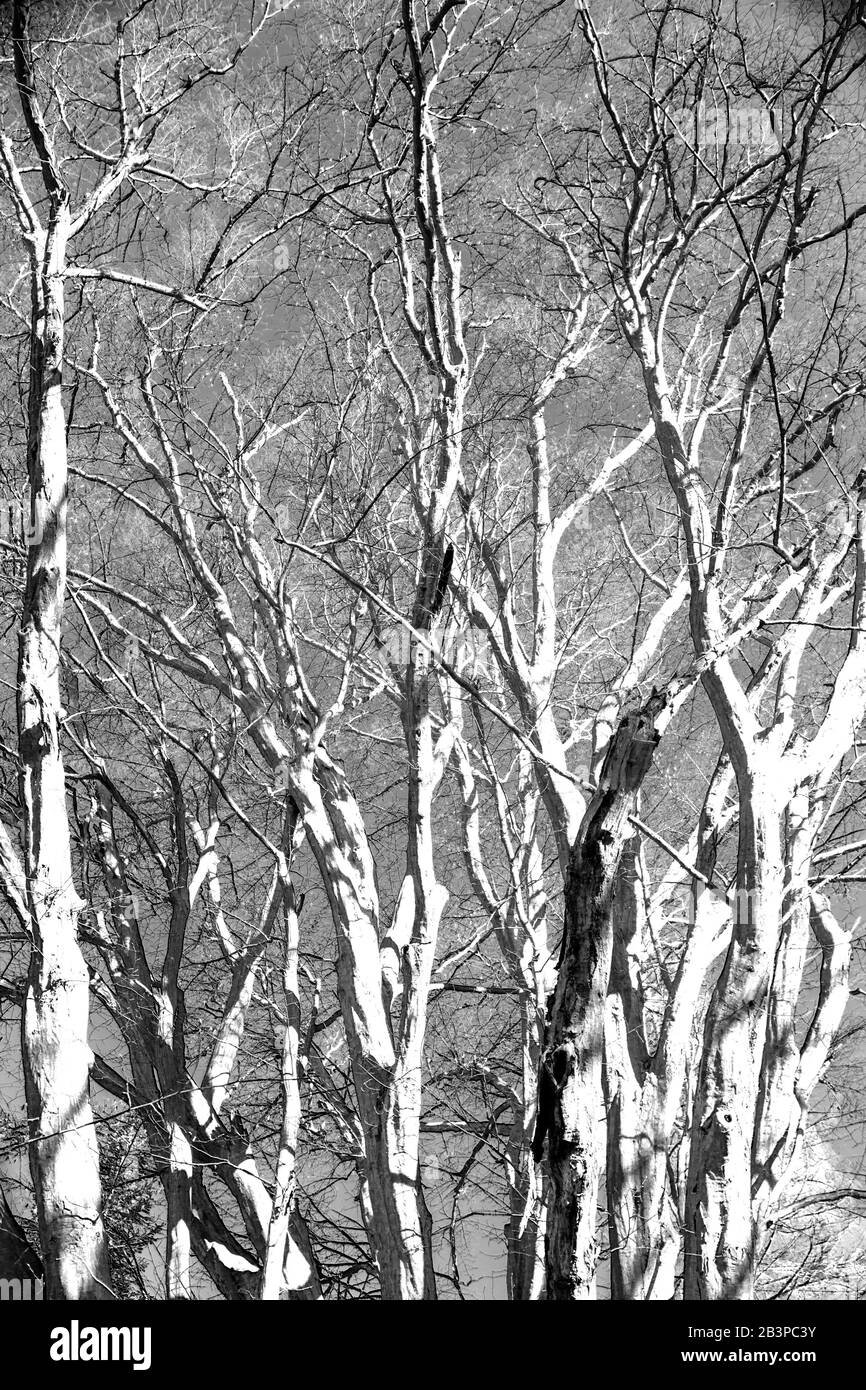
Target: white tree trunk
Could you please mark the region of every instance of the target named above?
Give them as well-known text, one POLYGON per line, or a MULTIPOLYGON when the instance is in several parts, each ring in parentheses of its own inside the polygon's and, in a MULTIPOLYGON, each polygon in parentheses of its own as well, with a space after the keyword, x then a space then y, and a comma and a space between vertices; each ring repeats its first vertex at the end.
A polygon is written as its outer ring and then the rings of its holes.
POLYGON ((613 943, 612 906, 615 885, 624 848, 633 831, 629 821, 658 740, 657 720, 665 706, 655 695, 641 715, 625 717, 610 744, 599 782, 572 852, 565 888, 565 928, 562 957, 539 1080, 539 1113, 534 1152, 538 1161, 547 1137, 551 1180, 547 1253, 547 1298, 555 1302, 594 1298, 597 1255, 596 1226, 600 1176, 599 1131, 603 1111, 602 1070, 606 1005, 613 943))
POLYGON ((45 238, 41 265, 34 267, 34 320, 31 332, 31 373, 28 422, 28 470, 37 536, 29 549, 19 644, 17 702, 27 897, 32 936, 32 952, 23 1020, 24 1076, 31 1137, 30 1156, 45 1267, 47 1296, 52 1299, 101 1299, 111 1297, 102 1211, 97 1142, 89 1096, 90 1049, 88 1044, 89 976, 76 936, 81 903, 73 883, 63 761, 60 746, 61 710, 59 672, 66 575, 67 458, 62 389, 64 326, 63 272, 69 223, 68 202, 60 197, 45 238))
POLYGON ((514 1116, 508 1145, 507 1166, 509 1190, 509 1219, 505 1229, 507 1256, 506 1270, 509 1301, 539 1301, 545 1297, 545 1246, 547 1219, 547 1178, 542 1164, 536 1163, 531 1149, 537 1114, 537 1081, 544 1042, 544 1011, 528 991, 521 999, 522 1106, 514 1116))
POLYGON ((782 913, 784 882, 781 836, 782 813, 771 767, 756 775, 739 776, 740 804, 737 891, 733 938, 708 1010, 702 1062, 694 1109, 686 1217, 685 1299, 746 1301, 753 1297, 754 1235, 751 1206, 751 1155, 756 1113, 759 1068, 763 1051, 769 986, 782 913))

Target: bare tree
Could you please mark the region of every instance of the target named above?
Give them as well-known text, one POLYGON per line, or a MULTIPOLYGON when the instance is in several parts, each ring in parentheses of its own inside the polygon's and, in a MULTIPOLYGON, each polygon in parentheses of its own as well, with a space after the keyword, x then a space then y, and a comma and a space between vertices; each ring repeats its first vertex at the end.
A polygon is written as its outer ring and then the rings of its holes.
POLYGON ((802 1181, 828 1127, 855 961, 844 895, 861 880, 866 490, 855 443, 863 411, 862 218, 852 171, 861 146, 862 4, 768 26, 734 6, 631 5, 614 20, 592 5, 457 4, 185 6, 30 8, 11 6, 2 144, 3 239, 24 263, 3 285, 9 486, 17 498, 26 447, 29 484, 23 546, 0 515, 1 602, 20 637, 14 735, 2 741, 3 1011, 21 1010, 38 1240, 4 1178, 0 1246, 4 1267, 43 1260, 51 1298, 111 1296, 97 1136, 141 1124, 141 1182, 161 1184, 159 1276, 167 1299, 471 1298, 493 1277, 515 1301, 724 1299, 795 1293, 814 1272, 801 1218, 834 1191, 859 1202, 859 1177, 826 1164, 802 1181))
MULTIPOLYGON (((776 957, 784 897, 783 821, 794 798, 833 773, 852 743, 862 717, 862 501, 859 482, 824 461, 835 439, 815 435, 860 394, 829 391, 816 372, 827 337, 826 325, 817 326, 805 362, 800 351, 793 360, 784 333, 786 294, 793 266, 842 247, 861 210, 836 212, 805 182, 819 155, 823 124, 863 61, 850 43, 858 17, 855 5, 837 22, 827 18, 819 47, 806 50, 784 82, 795 95, 785 138, 758 160, 708 147, 677 125, 679 103, 695 78, 671 70, 658 45, 650 97, 608 58, 588 10, 580 11, 581 31, 593 57, 600 106, 620 157, 631 172, 631 188, 620 201, 622 236, 605 247, 621 331, 639 366, 662 460, 678 509, 689 566, 691 635, 703 677, 737 781, 740 802, 736 924, 731 945, 710 1005, 692 1131, 686 1262, 686 1297, 750 1297, 754 1239, 751 1200, 751 1152, 768 1015, 778 1009, 777 1026, 784 1032, 784 946, 776 957), (776 621, 758 692, 771 706, 767 717, 734 666, 728 608, 743 590, 743 563, 730 560, 735 543, 770 547, 764 582, 789 587, 792 607, 776 621), (699 321, 717 326, 684 349, 665 350, 681 311, 676 295, 699 248, 721 218, 732 227, 735 267, 731 280, 708 281, 699 321), (853 592, 850 639, 836 663, 831 695, 813 728, 798 726, 796 696, 810 633, 853 592), (794 482, 826 467, 838 491, 829 528, 826 512, 803 510, 794 482), (805 459, 795 468, 790 460, 792 434, 805 438, 805 459), (789 405, 782 404, 780 376, 782 359, 794 385, 789 405), (759 406, 779 433, 775 446, 760 427, 759 406), (722 465, 710 465, 710 438, 718 438, 722 465), (638 108, 650 118, 642 138, 634 125, 638 108), (756 463, 746 449, 754 438, 761 452, 756 463)), ((727 36, 707 35, 697 59, 703 97, 709 98, 712 68, 727 36)), ((647 22, 656 36, 663 35, 670 11, 647 22)))
MULTIPOLYGON (((144 51, 152 38, 166 46, 159 12, 151 5, 119 22, 115 39, 115 59, 108 86, 115 126, 94 132, 92 116, 100 101, 84 95, 69 98, 52 70, 56 51, 49 36, 37 57, 29 2, 13 5, 9 43, 15 80, 2 141, 3 189, 14 214, 27 270, 29 307, 21 312, 30 344, 25 428, 31 535, 20 627, 17 695, 24 868, 9 864, 6 895, 23 907, 33 946, 24 1024, 27 1102, 34 1141, 30 1149, 50 1297, 111 1297, 101 1214, 97 1149, 87 1088, 91 1057, 87 1036, 89 979, 76 934, 82 901, 74 887, 61 746, 60 654, 67 572, 67 414, 63 399, 68 280, 110 278, 193 301, 196 295, 151 282, 129 270, 72 261, 79 248, 96 246, 114 204, 134 177, 160 176, 158 137, 199 84, 233 68, 272 12, 267 3, 234 49, 194 63, 178 78, 167 53, 150 83, 144 51), (13 124, 12 100, 19 106, 20 119, 13 124)), ((201 20, 191 19, 188 31, 202 37, 201 20)), ((56 37, 62 51, 68 35, 56 37)))

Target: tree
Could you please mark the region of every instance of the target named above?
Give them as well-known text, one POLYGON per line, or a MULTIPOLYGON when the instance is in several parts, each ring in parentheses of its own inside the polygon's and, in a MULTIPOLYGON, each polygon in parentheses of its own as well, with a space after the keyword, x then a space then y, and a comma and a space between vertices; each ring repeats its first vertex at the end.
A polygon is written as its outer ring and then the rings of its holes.
MULTIPOLYGON (((68 41, 47 31, 45 62, 35 56, 30 4, 14 3, 6 42, 11 50, 14 81, 2 142, 3 186, 15 218, 27 268, 29 364, 25 429, 31 524, 20 630, 17 689, 18 735, 24 850, 23 868, 9 859, 5 894, 32 940, 31 970, 24 1009, 25 1073, 34 1144, 30 1147, 49 1297, 110 1297, 96 1143, 87 1085, 91 1058, 87 1037, 89 978, 76 935, 82 902, 74 888, 61 745, 60 656, 67 572, 67 413, 63 399, 68 279, 124 280, 160 295, 176 293, 126 270, 86 263, 86 245, 97 262, 114 205, 135 176, 159 178, 160 134, 166 136, 176 112, 202 82, 232 70, 273 11, 267 3, 233 51, 225 44, 177 80, 158 11, 151 5, 119 22, 115 40, 115 62, 107 86, 116 128, 94 129, 93 116, 105 121, 98 102, 87 93, 88 63, 80 94, 68 100, 51 72, 52 44, 68 41), (152 36, 164 53, 148 83, 143 55, 152 36), (20 109, 20 123, 10 126, 13 99, 20 109), (35 173, 21 164, 28 151, 36 160, 35 173), (70 264, 69 251, 84 259, 70 264)), ((202 38, 201 17, 188 19, 186 38, 202 38)), ((86 36, 74 53, 87 55, 86 36)), ((194 299, 180 288, 175 297, 194 299)))
MULTIPOLYGON (((92 1051, 76 1072, 86 1121, 71 1130, 67 1188, 82 1161, 100 1256, 97 1144, 107 1193, 161 1184, 140 1232, 149 1256, 162 1236, 166 1298, 472 1298, 491 1285, 516 1300, 724 1298, 795 1294, 813 1267, 800 1225, 834 1191, 855 1207, 860 1179, 829 1163, 803 1188, 811 1135, 827 1136, 854 968, 845 895, 859 880, 866 496, 851 433, 862 419, 861 216, 851 173, 861 137, 851 109, 861 68, 860 5, 770 32, 735 7, 630 6, 614 23, 594 5, 306 6, 198 9, 149 0, 118 19, 78 9, 50 32, 20 4, 6 153, 7 239, 67 214, 75 233, 57 275, 53 459, 75 484, 63 600, 42 658, 52 712, 50 815, 65 833, 64 968, 78 991, 67 1034, 92 1051), (119 1156, 126 1112, 148 1152, 119 1156), (30 166, 40 128, 51 159, 30 166)), ((0 986, 5 1009, 23 1005, 21 937, 33 932, 26 805, 5 779, 0 857, 10 955, 0 986)), ((45 1118, 31 1136, 42 1248, 55 1297, 82 1267, 74 1240, 51 1243, 45 1118)), ((32 535, 4 536, 3 604, 17 623, 23 564, 57 563, 59 524, 32 535)), ((21 277, 7 288, 4 373, 21 384, 20 350, 44 332, 21 277)), ((3 423, 11 442, 40 437, 26 408, 3 423)), ((65 1042, 32 1092, 57 1097, 65 1042)), ((9 1207, 4 1250, 18 1260, 27 1229, 9 1207)), ((9 773, 46 762, 7 752, 9 773)), ((124 1265, 123 1290, 154 1291, 124 1265)))
MULTIPOLYGON (((672 69, 660 43, 672 10, 650 20, 656 71, 648 102, 609 61, 588 10, 578 18, 593 60, 599 101, 633 183, 623 201, 622 242, 606 247, 619 326, 642 376, 661 457, 679 514, 689 566, 691 634, 702 677, 736 776, 740 803, 735 932, 709 1008, 692 1132, 686 1261, 686 1297, 750 1297, 755 1234, 750 1198, 752 1137, 777 1089, 766 1068, 788 1070, 783 1056, 790 1031, 786 931, 779 945, 785 890, 783 823, 796 798, 808 797, 820 809, 828 782, 851 746, 862 716, 861 488, 858 478, 834 474, 839 491, 829 543, 819 550, 827 513, 804 514, 792 490, 795 481, 822 467, 839 416, 860 390, 852 390, 844 403, 818 370, 827 337, 826 323, 817 325, 805 351, 784 341, 786 293, 793 265, 841 247, 863 209, 839 213, 805 182, 815 170, 822 128, 863 60, 849 45, 859 16, 854 5, 837 22, 827 17, 819 47, 796 55, 782 85, 795 94, 785 140, 760 159, 702 148, 701 135, 680 134, 671 105, 696 78, 672 69), (760 680, 744 683, 730 653, 730 606, 743 594, 745 562, 728 563, 736 518, 738 546, 769 546, 773 560, 763 568, 763 582, 794 595, 764 658, 760 680), (817 623, 854 592, 849 641, 837 658, 831 694, 815 726, 797 727, 797 688, 809 637, 817 623), (735 235, 736 270, 730 280, 692 281, 701 322, 718 324, 685 349, 676 341, 677 288, 687 280, 696 249, 726 217, 735 235), (805 436, 805 459, 795 468, 790 465, 791 436, 805 436), (635 104, 641 101, 650 119, 643 140, 636 139, 635 104), (677 384, 668 375, 665 349, 671 337, 677 384), (756 1112, 766 1038, 765 1098, 756 1112), (746 450, 753 437, 766 452, 756 462, 746 450), (712 438, 718 441, 722 465, 709 464, 712 438), (777 440, 760 429, 760 405, 777 440), (779 391, 782 378, 792 382, 785 407, 779 391), (626 115, 618 81, 633 99, 626 115), (829 426, 829 437, 817 439, 814 426, 829 426), (736 359, 734 378, 725 386, 725 373, 736 359)), ((702 96, 714 95, 710 69, 728 36, 709 32, 696 60, 702 96)), ((757 1159, 779 1143, 775 1129, 771 1140, 757 1140, 757 1159)))

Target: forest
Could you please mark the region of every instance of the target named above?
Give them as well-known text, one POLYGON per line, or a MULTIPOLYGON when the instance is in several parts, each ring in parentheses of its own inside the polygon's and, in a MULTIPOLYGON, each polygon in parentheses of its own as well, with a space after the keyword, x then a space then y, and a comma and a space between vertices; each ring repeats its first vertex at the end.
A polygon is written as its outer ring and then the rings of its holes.
POLYGON ((49 1301, 771 1301, 866 1298, 866 453, 866 0, 4 0, 0 29, 0 1287, 37 1281, 49 1301))

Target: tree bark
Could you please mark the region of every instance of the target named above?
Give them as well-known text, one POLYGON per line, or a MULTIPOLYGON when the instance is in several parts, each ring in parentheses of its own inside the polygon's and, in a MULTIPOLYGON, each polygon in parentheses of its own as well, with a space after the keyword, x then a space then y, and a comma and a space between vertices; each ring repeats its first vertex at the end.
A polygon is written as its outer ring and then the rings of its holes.
MULTIPOLYGON (((635 877, 641 861, 636 855, 632 872, 627 857, 622 864, 623 909, 616 912, 608 1033, 608 1086, 615 1071, 624 1100, 608 1122, 608 1191, 613 1295, 625 1299, 671 1300, 674 1296, 676 1270, 681 1244, 678 1185, 672 1175, 670 1157, 678 1121, 683 1114, 684 1099, 695 1034, 709 998, 708 976, 730 933, 730 910, 722 890, 706 888, 699 879, 690 889, 691 919, 677 971, 670 989, 653 1054, 647 1053, 639 973, 644 907, 642 885, 635 877), (623 1134, 623 1110, 627 1110, 628 1125, 623 1134)), ((722 756, 711 779, 697 826, 695 868, 704 880, 713 881, 719 837, 725 823, 724 808, 733 775, 728 760, 722 756)))
POLYGON ((49 1299, 102 1299, 111 1297, 106 1240, 103 1227, 98 1151, 89 1094, 90 1049, 88 1045, 89 977, 76 934, 81 903, 73 882, 63 760, 60 746, 61 710, 59 671, 66 574, 67 457, 62 390, 64 327, 63 271, 69 223, 68 199, 63 191, 55 199, 39 266, 34 263, 28 427, 28 469, 35 538, 29 549, 19 643, 17 703, 21 793, 24 816, 25 868, 33 947, 23 1017, 24 1076, 31 1138, 30 1153, 49 1299))
POLYGON ((644 1123, 643 1104, 649 1058, 645 1033, 642 985, 640 975, 644 930, 643 884, 638 836, 632 836, 624 850, 614 897, 612 961, 605 1024, 604 1090, 607 1119, 606 1193, 610 1252, 611 1299, 618 1301, 644 1300, 644 1282, 649 1253, 651 1211, 648 1187, 653 1146, 644 1123))
POLYGON ((637 794, 652 763, 665 701, 654 693, 641 712, 623 718, 607 751, 599 783, 570 856, 565 886, 565 925, 562 956, 539 1078, 539 1112, 534 1145, 534 1157, 539 1161, 547 1138, 551 1181, 547 1245, 547 1297, 553 1301, 585 1300, 594 1296, 597 1255, 596 1226, 600 1172, 599 1133, 603 1104, 601 1079, 605 1015, 613 943, 612 906, 615 884, 625 846, 633 831, 629 819, 635 810, 637 794))
POLYGON ((783 911, 770 988, 766 1036, 760 1076, 752 1159, 753 1214, 758 1242, 778 1179, 787 1168, 793 1136, 789 1131, 800 1054, 796 1038, 796 1022, 809 939, 811 902, 808 882, 817 817, 810 813, 809 788, 800 788, 788 805, 786 819, 785 888, 783 911))
POLYGON ((736 911, 731 945, 708 1009, 701 1067, 694 1108, 686 1216, 686 1254, 683 1297, 692 1300, 747 1300, 753 1297, 754 1235, 751 1208, 751 1154, 756 1112, 758 1079, 765 1034, 769 985, 782 914, 784 878, 781 836, 781 808, 771 767, 764 767, 758 775, 739 775, 740 809, 736 911))

